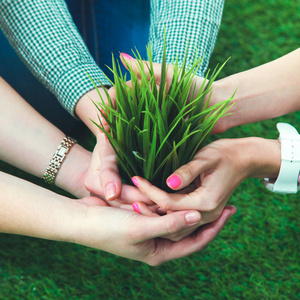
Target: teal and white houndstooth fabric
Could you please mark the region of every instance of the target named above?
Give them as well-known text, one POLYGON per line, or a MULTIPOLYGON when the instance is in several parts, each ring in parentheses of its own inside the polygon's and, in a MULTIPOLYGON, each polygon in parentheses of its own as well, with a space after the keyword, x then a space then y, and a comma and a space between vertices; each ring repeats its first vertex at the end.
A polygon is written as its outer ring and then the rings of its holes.
MULTIPOLYGON (((94 81, 100 80, 103 85, 111 85, 90 54, 73 21, 66 4, 63 0, 50 1, 36 0, 21 1, 13 0, 2 0, 0 4, 0 27, 11 44, 23 61, 33 73, 58 99, 63 106, 73 115, 76 103, 84 94, 94 88, 86 73, 88 73, 94 81)), ((224 0, 151 0, 150 31, 150 39, 154 61, 160 62, 162 58, 164 29, 166 29, 167 62, 170 63, 178 56, 180 63, 183 59, 187 43, 189 41, 188 63, 194 60, 196 46, 199 57, 206 56, 198 74, 203 75, 206 69, 215 44, 221 21, 224 0)))
POLYGON ((179 63, 182 63, 186 52, 187 45, 189 45, 187 63, 190 64, 194 61, 197 49, 197 57, 204 58, 200 67, 197 75, 203 76, 208 66, 210 57, 213 51, 216 41, 221 22, 224 3, 224 0, 160 0, 151 0, 151 15, 150 40, 153 54, 153 60, 157 62, 161 61, 163 51, 164 33, 164 28, 166 28, 166 38, 167 62, 172 63, 174 59, 178 56, 179 63))

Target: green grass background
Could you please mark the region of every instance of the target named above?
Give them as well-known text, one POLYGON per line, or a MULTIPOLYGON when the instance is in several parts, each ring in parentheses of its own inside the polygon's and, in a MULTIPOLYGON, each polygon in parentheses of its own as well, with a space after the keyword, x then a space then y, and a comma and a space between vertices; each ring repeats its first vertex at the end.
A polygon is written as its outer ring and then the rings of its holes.
MULTIPOLYGON (((157 267, 151 267, 139 262, 132 261, 81 246, 10 235, 0 235, 0 299, 185 299, 300 299, 299 237, 300 231, 299 195, 281 196, 266 191, 258 180, 247 180, 235 191, 228 203, 237 206, 238 212, 229 222, 219 236, 203 252, 157 267)), ((211 67, 223 62, 231 55, 231 59, 221 75, 225 76, 257 66, 279 57, 299 47, 300 37, 299 0, 254 1, 232 0, 225 4, 222 25, 211 62, 211 67)), ((268 138, 277 138, 278 134, 275 126, 278 121, 290 122, 300 130, 300 113, 291 115, 255 124, 247 125, 232 129, 216 138, 230 137, 258 136, 268 138)), ((2 163, 0 169, 43 185, 42 181, 2 163)), ((86 146, 91 147, 84 135, 73 134, 86 146)))

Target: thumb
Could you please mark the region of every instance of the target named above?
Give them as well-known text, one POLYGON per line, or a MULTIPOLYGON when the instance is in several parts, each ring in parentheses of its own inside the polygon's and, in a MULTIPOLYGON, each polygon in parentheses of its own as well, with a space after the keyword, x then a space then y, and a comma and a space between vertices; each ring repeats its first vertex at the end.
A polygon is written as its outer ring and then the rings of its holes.
POLYGON ((195 178, 203 172, 211 168, 213 166, 206 161, 199 159, 196 155, 191 161, 177 169, 174 173, 167 178, 166 182, 169 187, 174 190, 179 190, 185 187, 186 187, 195 180, 195 178))
POLYGON ((200 213, 197 211, 178 211, 162 216, 154 217, 150 217, 145 220, 143 228, 144 232, 144 236, 148 239, 167 236, 179 232, 184 229, 194 226, 200 223, 201 217, 200 213))
POLYGON ((88 191, 92 193, 106 198, 106 200, 111 200, 116 199, 120 195, 121 191, 122 182, 118 171, 118 167, 116 159, 114 152, 109 143, 106 142, 104 135, 100 135, 97 141, 92 157, 92 161, 85 180, 85 185, 88 191))

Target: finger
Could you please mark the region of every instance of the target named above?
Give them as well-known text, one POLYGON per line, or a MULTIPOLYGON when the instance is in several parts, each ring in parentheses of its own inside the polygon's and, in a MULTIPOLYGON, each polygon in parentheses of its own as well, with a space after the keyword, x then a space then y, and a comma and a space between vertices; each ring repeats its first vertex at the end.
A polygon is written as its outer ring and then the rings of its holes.
POLYGON ((105 141, 105 137, 103 135, 98 138, 97 143, 98 147, 96 148, 99 153, 100 160, 100 164, 98 167, 99 173, 99 177, 105 197, 108 201, 115 199, 120 195, 122 183, 119 173, 116 156, 110 144, 105 141))
MULTIPOLYGON (((131 206, 131 204, 138 201, 144 203, 148 205, 152 205, 155 203, 148 198, 148 197, 143 194, 135 187, 124 184, 122 184, 121 188, 121 192, 119 196, 115 198, 119 203, 117 206, 128 204, 131 206)), ((85 185, 86 189, 91 193, 89 194, 105 199, 105 191, 102 185, 100 178, 100 171, 91 164, 85 178, 85 185)), ((101 164, 99 155, 98 154, 93 154, 95 162, 94 165, 98 165, 101 164)), ((108 205, 116 207, 115 202, 108 205)), ((112 202, 112 200, 109 201, 112 202)))
POLYGON ((150 216, 155 217, 159 215, 156 212, 155 214, 156 208, 153 206, 148 206, 143 203, 139 202, 134 202, 132 205, 133 209, 138 213, 145 216, 150 216))
MULTIPOLYGON (((129 55, 125 53, 121 53, 120 57, 123 64, 127 70, 133 69, 132 70, 136 73, 137 73, 138 77, 141 78, 143 73, 149 80, 149 73, 150 63, 147 61, 142 61, 140 65, 137 60, 129 55)), ((161 78, 161 73, 162 65, 158 63, 152 62, 154 77, 155 75, 155 80, 158 85, 160 84, 161 78)), ((171 65, 167 65, 166 80, 166 93, 167 93, 171 85, 173 74, 173 66, 171 65)))
MULTIPOLYGON (((199 226, 200 226, 200 221, 199 223, 194 221, 192 225, 191 220, 191 214, 193 214, 193 211, 189 211, 192 213, 188 215, 190 224, 192 226, 184 226, 184 227, 177 230, 176 229, 168 234, 167 234, 162 237, 172 241, 179 241, 189 235, 199 226)), ((135 211, 145 216, 153 217, 157 217, 158 215, 159 214, 155 213, 156 209, 152 207, 149 207, 143 203, 139 203, 137 202, 132 204, 133 207, 135 211)), ((168 212, 168 214, 174 214, 174 212, 168 212)), ((196 212, 196 217, 198 217, 198 212, 196 212)), ((187 211, 186 216, 188 213, 187 211)))
POLYGON ((140 232, 143 241, 148 240, 153 238, 162 237, 168 236, 181 231, 184 229, 194 226, 200 223, 201 217, 200 213, 197 211, 179 211, 171 214, 166 214, 168 215, 146 218, 145 217, 144 225, 140 232))
POLYGON ((102 133, 106 132, 108 133, 110 132, 110 128, 108 124, 106 119, 107 119, 109 111, 108 108, 101 108, 100 111, 100 116, 99 114, 100 120, 100 125, 102 125, 104 129, 104 130, 100 128, 99 129, 100 132, 102 133))
POLYGON ((90 192, 106 198, 106 200, 111 200, 115 199, 120 195, 122 183, 119 175, 117 163, 116 158, 114 152, 109 143, 106 142, 104 135, 99 135, 95 148, 93 152, 92 161, 89 169, 86 176, 85 183, 86 187, 90 192))
POLYGON ((174 190, 179 190, 183 188, 188 186, 190 184, 203 172, 210 169, 216 164, 215 162, 211 162, 205 159, 201 159, 201 156, 202 152, 200 151, 191 161, 177 169, 173 174, 168 177, 166 182, 169 187, 174 190))
POLYGON ((158 241, 157 247, 155 252, 158 253, 156 258, 152 258, 151 264, 158 265, 164 262, 184 257, 194 253, 202 250, 220 233, 224 226, 229 220, 236 212, 236 208, 233 206, 228 206, 224 208, 224 209, 220 217, 215 221, 205 226, 193 235, 189 236, 178 242, 173 243, 169 241, 163 240, 158 241))
POLYGON ((103 200, 97 197, 92 196, 88 197, 85 197, 76 201, 81 202, 87 205, 92 206, 108 206, 108 204, 103 200))
POLYGON ((132 179, 133 182, 145 196, 154 202, 165 212, 170 211, 180 210, 195 209, 199 210, 198 207, 199 206, 203 207, 203 210, 211 210, 212 205, 209 200, 209 192, 206 188, 201 186, 190 194, 182 194, 176 193, 170 194, 166 192, 151 184, 150 182, 143 178, 135 175, 132 179))
POLYGON ((154 202, 152 201, 138 189, 136 187, 130 186, 126 184, 123 184, 122 187, 120 196, 118 198, 119 200, 125 202, 123 203, 131 204, 135 202, 140 202, 144 203, 149 206, 154 204, 154 202))

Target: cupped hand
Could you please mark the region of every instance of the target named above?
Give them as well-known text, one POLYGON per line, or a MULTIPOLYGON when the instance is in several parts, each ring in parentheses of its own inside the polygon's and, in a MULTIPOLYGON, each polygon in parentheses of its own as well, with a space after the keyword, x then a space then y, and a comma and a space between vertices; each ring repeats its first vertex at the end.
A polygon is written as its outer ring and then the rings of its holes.
MULTIPOLYGON (((221 82, 215 81, 212 86, 211 95, 208 107, 212 106, 225 100, 229 98, 235 91, 231 86, 228 87, 221 82)), ((132 69, 141 79, 141 69, 142 67, 146 74, 149 67, 149 61, 143 61, 140 65, 137 60, 129 55, 121 52, 121 60, 126 69, 132 68, 132 69)), ((206 79, 206 84, 208 83, 208 79, 195 75, 192 81, 191 88, 189 96, 190 101, 194 99, 198 93, 203 87, 203 83, 206 79)), ((224 132, 231 127, 228 122, 228 118, 232 118, 235 117, 231 115, 229 116, 225 116, 219 119, 214 126, 210 134, 216 134, 224 132)), ((156 84, 158 89, 160 88, 161 74, 162 65, 159 63, 152 63, 156 84)), ((167 65, 166 80, 166 93, 167 93, 171 85, 173 79, 174 65, 167 65)), ((205 102, 209 97, 210 93, 208 93, 205 98, 205 102)), ((227 112, 232 113, 234 106, 227 112)), ((127 85, 130 85, 130 81, 128 81, 127 85)))
MULTIPOLYGON (((111 207, 104 207, 99 205, 95 205, 95 201, 101 201, 101 199, 92 199, 81 199, 84 203, 91 203, 94 205, 85 205, 84 212, 84 218, 75 226, 80 226, 74 231, 73 242, 109 252, 124 257, 144 262, 150 265, 155 266, 171 260, 180 258, 202 250, 205 247, 216 237, 230 217, 236 213, 236 209, 230 206, 225 209, 218 220, 200 229, 193 234, 186 237, 180 241, 175 242, 165 239, 165 237, 195 225, 195 221, 187 216, 192 213, 189 211, 176 212, 161 216, 150 217, 141 215, 135 212, 111 207)), ((199 215, 200 216, 199 212, 193 212, 199 215)))
POLYGON ((127 207, 126 205, 137 201, 141 201, 150 205, 154 203, 151 201, 136 188, 132 186, 122 183, 119 173, 115 154, 109 143, 105 140, 105 136, 101 135, 93 151, 92 160, 85 178, 84 182, 87 189, 91 194, 96 195, 108 201, 110 206, 127 207))
POLYGON ((275 178, 278 174, 280 166, 280 143, 276 140, 268 140, 257 138, 245 138, 241 139, 224 139, 213 142, 200 150, 190 162, 176 170, 167 180, 168 186, 174 190, 180 190, 186 187, 192 183, 195 187, 194 191, 184 194, 175 193, 170 194, 152 185, 146 180, 136 175, 133 180, 140 190, 145 195, 153 201, 164 211, 173 211, 185 209, 194 209, 200 211, 202 216, 200 224, 204 224, 213 221, 219 217, 232 193, 245 178, 252 177, 262 178, 266 177, 275 178))
MULTIPOLYGON (((193 233, 200 225, 200 220, 201 216, 199 212, 195 211, 190 211, 190 214, 186 213, 186 219, 188 219, 191 226, 187 227, 175 232, 172 232, 164 237, 164 238, 168 239, 172 241, 179 241, 193 233), (194 222, 194 225, 192 225, 192 222, 194 222)), ((144 216, 153 217, 157 217, 160 215, 164 215, 165 213, 164 212, 158 213, 159 209, 158 205, 149 206, 142 202, 136 202, 132 204, 133 209, 140 214, 144 216)), ((170 210, 167 214, 172 213, 170 210)))
MULTIPOLYGON (((113 88, 106 90, 103 88, 98 88, 98 90, 94 89, 90 91, 81 98, 77 104, 75 109, 76 113, 95 135, 97 140, 89 166, 87 170, 80 173, 85 174, 84 183, 86 190, 90 193, 98 196, 108 201, 118 199, 118 201, 110 202, 110 205, 114 205, 119 207, 127 202, 131 203, 135 201, 144 201, 148 204, 152 203, 136 189, 133 187, 122 184, 115 154, 110 144, 106 141, 105 136, 91 120, 98 122, 98 116, 102 115, 92 102, 104 102, 107 106, 109 103, 107 95, 110 95, 111 99, 115 99, 115 93, 113 88)), ((82 177, 78 178, 79 182, 82 178, 82 177)))

